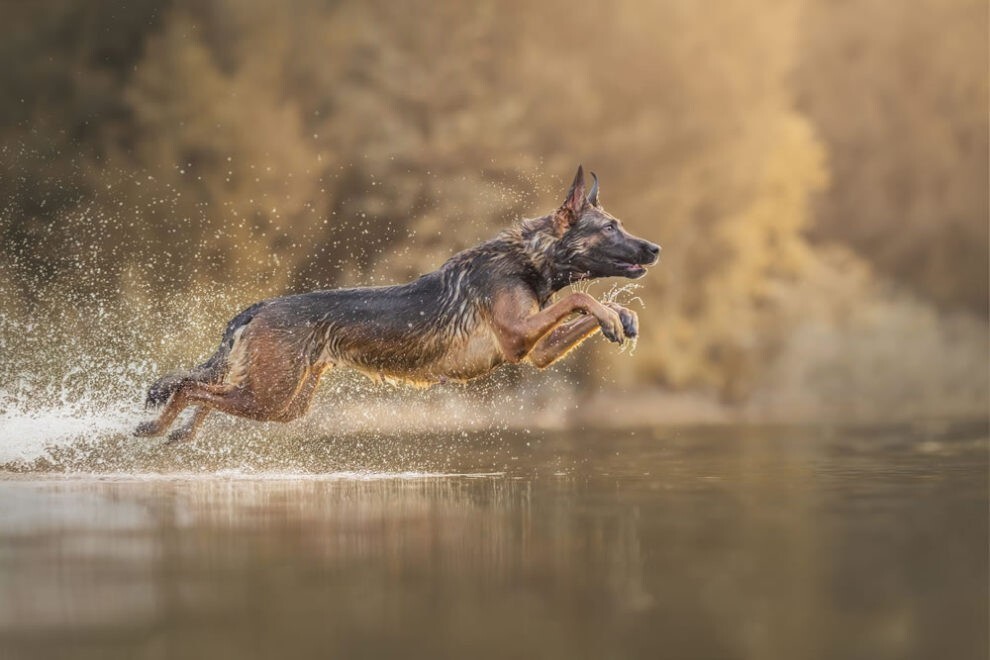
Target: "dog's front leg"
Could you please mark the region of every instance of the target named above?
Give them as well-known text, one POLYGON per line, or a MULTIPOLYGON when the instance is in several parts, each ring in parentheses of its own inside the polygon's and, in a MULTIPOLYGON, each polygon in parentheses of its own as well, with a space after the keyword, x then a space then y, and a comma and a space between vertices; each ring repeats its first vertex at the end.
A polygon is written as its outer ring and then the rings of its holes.
MULTIPOLYGON (((528 356, 530 363, 539 368, 544 368, 562 358, 596 332, 599 328, 598 320, 590 316, 584 316, 563 323, 539 340, 528 356)), ((638 336, 638 317, 634 312, 614 303, 603 304, 618 313, 621 321, 625 338, 634 339, 638 336)))
POLYGON ((602 304, 586 293, 575 292, 541 310, 533 311, 536 305, 531 296, 518 291, 507 291, 495 300, 493 307, 494 324, 504 357, 510 362, 518 362, 527 357, 542 338, 556 328, 573 313, 588 313, 591 328, 583 328, 590 334, 596 324, 610 341, 622 343, 625 336, 622 318, 619 313, 610 307, 602 304))
POLYGON ((563 323, 539 340, 527 357, 528 361, 535 366, 541 369, 559 360, 593 334, 599 329, 599 324, 596 318, 589 316, 583 316, 563 323))

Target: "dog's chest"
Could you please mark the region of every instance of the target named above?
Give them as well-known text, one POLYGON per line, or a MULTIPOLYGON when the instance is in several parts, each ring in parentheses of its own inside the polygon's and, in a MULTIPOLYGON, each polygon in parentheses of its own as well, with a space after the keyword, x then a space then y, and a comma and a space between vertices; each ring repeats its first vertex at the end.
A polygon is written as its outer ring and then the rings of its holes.
POLYGON ((485 324, 479 324, 472 332, 461 338, 455 338, 448 349, 431 369, 437 379, 449 378, 459 380, 466 380, 483 375, 501 363, 503 359, 499 343, 494 331, 485 324))

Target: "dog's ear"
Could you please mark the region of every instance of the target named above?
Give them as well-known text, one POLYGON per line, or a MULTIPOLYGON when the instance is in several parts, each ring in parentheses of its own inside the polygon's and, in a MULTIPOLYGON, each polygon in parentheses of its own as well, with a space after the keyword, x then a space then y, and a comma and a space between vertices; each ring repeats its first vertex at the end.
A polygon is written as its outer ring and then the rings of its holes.
POLYGON ((555 212, 553 217, 554 233, 559 236, 566 232, 570 227, 580 216, 587 202, 585 191, 583 166, 579 165, 573 182, 561 207, 555 212))
POLYGON ((590 172, 593 182, 591 189, 588 195, 588 200, 591 205, 597 208, 601 208, 601 204, 599 198, 599 182, 595 172, 590 172))
POLYGON ((587 200, 585 193, 584 175, 583 168, 580 164, 574 179, 563 204, 562 208, 569 210, 574 214, 575 218, 579 216, 587 200))

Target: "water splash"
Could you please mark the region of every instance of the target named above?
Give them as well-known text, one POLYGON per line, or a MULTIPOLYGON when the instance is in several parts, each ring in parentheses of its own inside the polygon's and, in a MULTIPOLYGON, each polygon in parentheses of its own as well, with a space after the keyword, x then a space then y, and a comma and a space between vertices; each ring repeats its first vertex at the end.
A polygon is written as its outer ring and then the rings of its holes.
POLYGON ((105 408, 95 408, 82 401, 62 407, 45 407, 41 408, 11 407, 0 412, 0 465, 29 463, 44 458, 51 458, 53 449, 88 439, 128 433, 133 424, 134 414, 126 409, 115 413, 105 408))

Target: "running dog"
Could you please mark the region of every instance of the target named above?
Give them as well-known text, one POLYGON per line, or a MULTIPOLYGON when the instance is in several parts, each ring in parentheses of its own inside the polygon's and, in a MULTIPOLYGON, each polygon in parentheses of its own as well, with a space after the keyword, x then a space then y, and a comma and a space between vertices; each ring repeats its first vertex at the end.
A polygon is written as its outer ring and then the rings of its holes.
POLYGON ((633 236, 600 205, 597 176, 587 195, 581 166, 562 205, 549 215, 520 222, 484 243, 454 255, 437 270, 403 285, 325 290, 270 299, 252 305, 228 322, 220 348, 203 364, 187 372, 168 375, 153 384, 147 394, 148 406, 165 406, 157 419, 139 424, 135 436, 161 436, 187 406, 196 407, 189 421, 169 434, 168 443, 189 440, 212 410, 257 420, 287 422, 302 416, 309 408, 322 375, 331 367, 352 367, 371 376, 425 385, 450 380, 465 381, 486 374, 501 364, 527 361, 541 369, 560 359, 598 330, 612 343, 638 336, 638 315, 615 303, 601 303, 585 292, 572 292, 552 303, 554 293, 577 281, 608 277, 640 278, 659 260, 660 246, 633 236))

